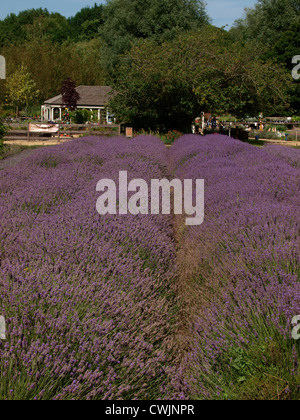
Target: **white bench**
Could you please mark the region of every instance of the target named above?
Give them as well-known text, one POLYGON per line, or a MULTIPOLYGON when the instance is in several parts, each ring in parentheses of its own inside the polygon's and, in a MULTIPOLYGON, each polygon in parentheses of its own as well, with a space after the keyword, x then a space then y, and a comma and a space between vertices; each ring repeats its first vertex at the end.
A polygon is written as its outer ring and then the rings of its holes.
POLYGON ((30 136, 30 133, 47 134, 58 134, 58 138, 59 136, 59 124, 37 124, 29 123, 28 126, 28 140, 30 136))

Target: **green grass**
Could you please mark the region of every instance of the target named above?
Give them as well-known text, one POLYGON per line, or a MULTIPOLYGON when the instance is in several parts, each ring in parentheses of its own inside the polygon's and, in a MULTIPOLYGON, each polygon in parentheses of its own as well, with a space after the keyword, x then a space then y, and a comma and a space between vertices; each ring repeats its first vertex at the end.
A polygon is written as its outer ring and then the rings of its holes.
POLYGON ((0 161, 13 156, 17 155, 25 150, 32 149, 34 149, 41 146, 33 146, 17 145, 13 145, 3 144, 2 147, 0 143, 0 161))
POLYGON ((257 317, 253 313, 251 323, 256 332, 255 336, 251 330, 244 331, 238 330, 234 332, 238 335, 243 336, 246 342, 242 347, 234 343, 228 333, 228 341, 233 344, 216 360, 214 368, 210 368, 206 375, 201 374, 201 380, 210 394, 210 399, 217 400, 300 400, 300 369, 295 364, 293 354, 300 353, 300 342, 286 338, 282 336, 261 317, 257 317))
POLYGON ((265 142, 261 140, 251 139, 247 139, 249 140, 244 140, 242 141, 250 144, 254 146, 263 147, 265 144, 265 142))

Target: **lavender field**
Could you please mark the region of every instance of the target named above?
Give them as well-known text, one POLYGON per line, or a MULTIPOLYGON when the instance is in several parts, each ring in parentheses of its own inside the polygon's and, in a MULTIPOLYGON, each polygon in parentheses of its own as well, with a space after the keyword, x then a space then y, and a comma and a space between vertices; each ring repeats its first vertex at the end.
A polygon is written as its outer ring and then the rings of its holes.
POLYGON ((205 199, 205 223, 199 227, 183 229, 180 220, 177 227, 180 249, 178 257, 185 285, 185 299, 190 308, 190 337, 190 350, 186 357, 186 362, 189 367, 193 398, 226 399, 300 399, 300 342, 291 339, 293 317, 300 314, 300 227, 299 208, 300 186, 300 151, 277 146, 260 149, 223 136, 207 136, 201 141, 195 137, 187 136, 177 141, 171 152, 176 176, 180 178, 204 178, 206 182, 205 199))
POLYGON ((156 136, 141 136, 132 140, 89 137, 58 146, 38 149, 18 164, 0 171, 0 315, 6 318, 7 339, 0 342, 0 399, 16 400, 121 399, 300 399, 300 343, 291 338, 291 319, 300 313, 299 227, 300 151, 278 147, 257 148, 223 136, 183 136, 168 150, 156 136), (205 222, 199 227, 186 226, 182 216, 151 215, 101 216, 96 212, 96 183, 103 178, 114 179, 117 185, 120 170, 128 170, 128 179, 205 179, 205 222))
POLYGON ((0 398, 47 399, 122 399, 184 398, 180 372, 177 368, 173 351, 176 329, 176 304, 175 287, 176 277, 175 244, 173 238, 171 216, 99 216, 96 210, 96 185, 100 178, 118 178, 118 170, 127 169, 129 177, 163 178, 167 170, 165 163, 166 148, 158 138, 145 137, 131 142, 121 139, 106 140, 88 138, 61 146, 38 150, 15 168, 1 171, 0 222, 1 241, 0 250, 0 313, 7 319, 8 339, 0 344, 0 398))

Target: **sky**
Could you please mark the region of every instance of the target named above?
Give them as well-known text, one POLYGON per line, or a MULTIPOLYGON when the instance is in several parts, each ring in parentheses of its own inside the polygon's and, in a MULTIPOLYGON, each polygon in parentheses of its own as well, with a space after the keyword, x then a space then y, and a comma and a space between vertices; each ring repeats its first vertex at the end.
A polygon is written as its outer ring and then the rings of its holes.
MULTIPOLYGON (((34 8, 46 8, 51 12, 58 12, 67 17, 73 16, 82 8, 88 6, 92 6, 96 3, 105 3, 104 0, 48 0, 11 0, 9 1, 1 0, 0 17, 1 20, 11 13, 17 13, 23 10, 34 8)), ((236 19, 243 17, 244 8, 253 6, 256 2, 256 0, 206 0, 208 13, 213 20, 213 24, 217 26, 223 26, 227 25, 230 27, 236 19)))

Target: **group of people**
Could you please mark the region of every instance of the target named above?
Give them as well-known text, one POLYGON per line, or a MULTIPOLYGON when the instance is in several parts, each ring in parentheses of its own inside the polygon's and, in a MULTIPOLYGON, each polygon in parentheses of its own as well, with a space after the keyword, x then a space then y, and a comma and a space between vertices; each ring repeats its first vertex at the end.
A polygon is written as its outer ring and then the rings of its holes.
POLYGON ((206 121, 207 122, 204 121, 204 129, 203 126, 203 120, 199 117, 195 119, 195 123, 192 126, 192 133, 195 134, 204 134, 204 130, 212 130, 213 132, 217 131, 222 132, 224 128, 223 124, 214 116, 206 121))
POLYGON ((207 128, 211 128, 214 131, 219 128, 223 127, 223 126, 215 116, 210 119, 212 120, 208 120, 207 123, 207 128))

